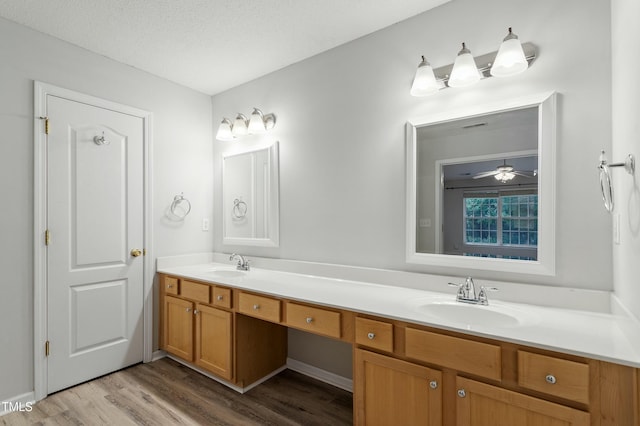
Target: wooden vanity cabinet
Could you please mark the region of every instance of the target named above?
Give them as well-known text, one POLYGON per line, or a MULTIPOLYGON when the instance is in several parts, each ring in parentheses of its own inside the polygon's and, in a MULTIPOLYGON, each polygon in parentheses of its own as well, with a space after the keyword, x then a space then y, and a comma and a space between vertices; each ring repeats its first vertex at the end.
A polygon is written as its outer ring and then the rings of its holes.
POLYGON ((163 344, 162 349, 187 361, 192 362, 194 351, 194 336, 193 332, 194 328, 194 321, 193 317, 194 303, 189 301, 172 296, 165 296, 163 299, 164 312, 163 317, 163 344))
POLYGON ((195 312, 195 347, 194 360, 195 364, 227 380, 231 380, 233 375, 232 364, 233 333, 232 332, 232 313, 227 311, 199 304, 197 304, 195 312))
POLYGON ((456 377, 456 426, 480 425, 493 426, 513 426, 517 425, 536 426, 556 425, 577 426, 587 426, 591 424, 591 415, 586 412, 505 389, 461 377, 456 377))
POLYGON ((438 426, 442 425, 442 373, 437 370, 356 348, 354 363, 355 370, 354 393, 354 404, 355 424, 360 425, 375 426, 400 425, 407 426, 411 425, 438 426))

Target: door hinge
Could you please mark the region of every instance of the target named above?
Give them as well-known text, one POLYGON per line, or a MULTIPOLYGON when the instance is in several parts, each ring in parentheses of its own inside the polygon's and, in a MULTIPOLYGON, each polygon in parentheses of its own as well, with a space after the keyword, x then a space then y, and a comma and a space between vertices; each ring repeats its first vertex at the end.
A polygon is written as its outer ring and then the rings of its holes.
POLYGON ((47 228, 47 230, 45 230, 45 245, 49 245, 51 239, 50 236, 50 232, 47 228))
POLYGON ((41 116, 40 119, 45 120, 45 134, 48 135, 49 133, 49 118, 45 116, 41 116))
POLYGON ((50 354, 50 342, 47 340, 45 343, 45 356, 47 356, 47 358, 50 354))

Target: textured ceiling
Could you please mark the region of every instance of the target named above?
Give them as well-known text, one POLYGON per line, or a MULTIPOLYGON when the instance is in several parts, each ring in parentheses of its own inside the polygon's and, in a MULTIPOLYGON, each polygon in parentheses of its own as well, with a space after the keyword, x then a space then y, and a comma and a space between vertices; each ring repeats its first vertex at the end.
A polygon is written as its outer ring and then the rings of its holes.
POLYGON ((162 0, 0 0, 0 16, 116 60, 208 94, 215 94, 370 33, 430 9, 449 0, 162 0))

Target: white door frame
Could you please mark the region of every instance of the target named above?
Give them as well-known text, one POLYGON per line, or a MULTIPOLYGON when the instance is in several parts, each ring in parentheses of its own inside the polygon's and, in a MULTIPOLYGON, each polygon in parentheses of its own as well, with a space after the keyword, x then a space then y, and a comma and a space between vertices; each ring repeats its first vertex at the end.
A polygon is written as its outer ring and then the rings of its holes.
POLYGON ((47 254, 44 236, 47 224, 47 135, 45 134, 46 98, 50 95, 92 105, 141 118, 144 126, 143 145, 143 193, 144 247, 147 253, 143 258, 143 340, 143 362, 152 361, 153 317, 153 279, 154 275, 152 233, 152 172, 151 168, 152 124, 153 114, 149 112, 34 80, 34 287, 33 291, 34 301, 34 391, 36 400, 40 400, 47 396, 47 365, 45 351, 45 344, 47 337, 47 254))

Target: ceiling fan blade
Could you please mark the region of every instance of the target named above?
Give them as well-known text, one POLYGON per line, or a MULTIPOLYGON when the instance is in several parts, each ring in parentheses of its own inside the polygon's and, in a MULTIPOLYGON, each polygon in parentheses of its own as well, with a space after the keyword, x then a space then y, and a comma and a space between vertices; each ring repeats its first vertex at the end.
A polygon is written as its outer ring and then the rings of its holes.
POLYGON ((524 177, 528 178, 532 178, 536 177, 533 172, 527 171, 512 171, 513 174, 524 177))
POLYGON ((473 176, 473 179, 477 179, 487 177, 496 175, 500 171, 494 170, 493 171, 483 172, 477 174, 473 176))

